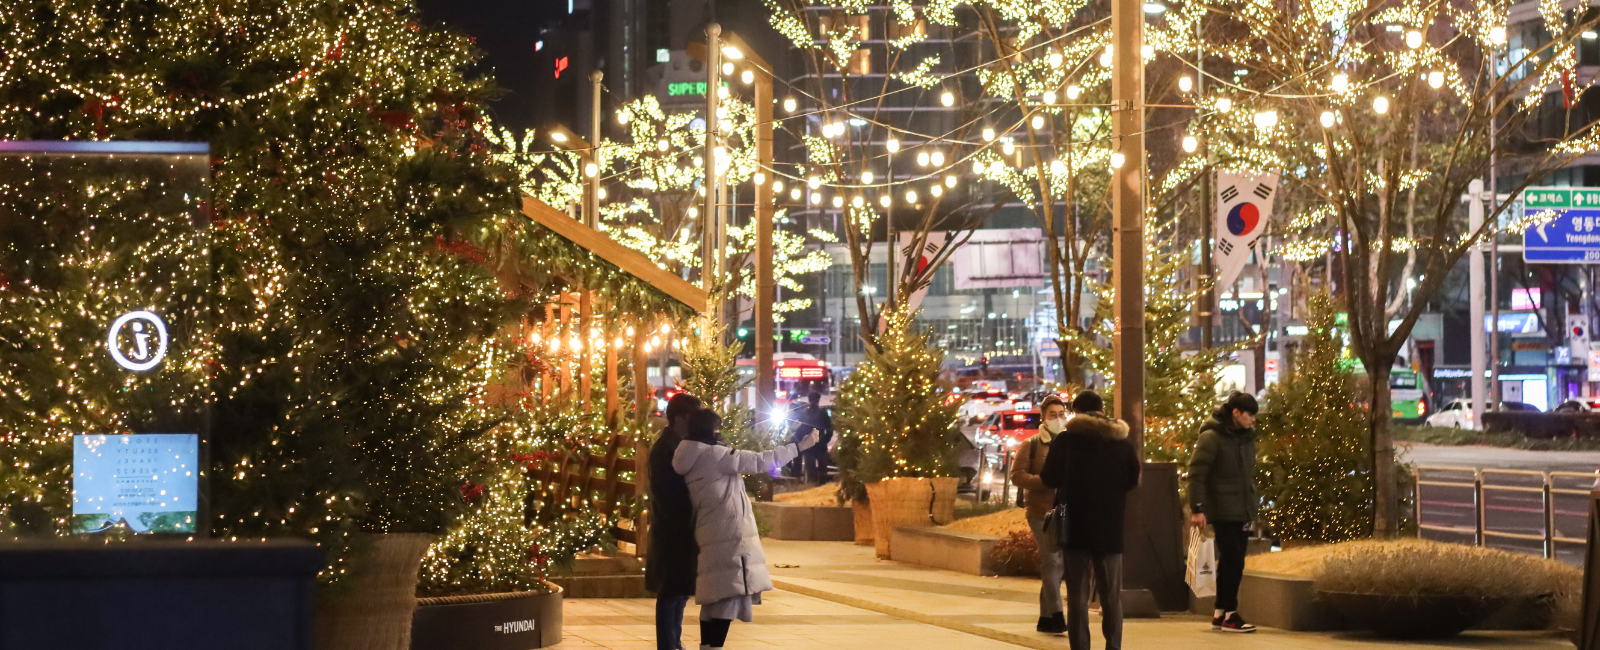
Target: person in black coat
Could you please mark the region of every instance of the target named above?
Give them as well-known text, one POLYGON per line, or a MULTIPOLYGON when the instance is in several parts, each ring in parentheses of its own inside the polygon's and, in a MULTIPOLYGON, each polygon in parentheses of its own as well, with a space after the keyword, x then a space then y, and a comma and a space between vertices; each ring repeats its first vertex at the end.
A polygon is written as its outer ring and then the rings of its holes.
POLYGON ((1083 391, 1073 401, 1074 415, 1051 443, 1039 478, 1046 486, 1056 489, 1056 504, 1066 506, 1066 541, 1063 545, 1066 583, 1068 587, 1067 624, 1071 650, 1089 650, 1088 591, 1092 572, 1102 608, 1102 630, 1107 650, 1120 650, 1122 631, 1121 603, 1123 531, 1127 493, 1137 486, 1141 469, 1140 455, 1129 440, 1127 424, 1103 415, 1103 400, 1092 391, 1083 391))
POLYGON ((679 445, 687 436, 690 416, 702 408, 702 401, 689 393, 678 393, 669 401, 665 414, 668 424, 649 451, 648 475, 651 501, 650 508, 649 550, 646 559, 646 588, 656 594, 656 633, 658 650, 681 650, 682 618, 687 601, 695 592, 699 548, 695 540, 694 512, 685 478, 672 469, 672 460, 679 445))

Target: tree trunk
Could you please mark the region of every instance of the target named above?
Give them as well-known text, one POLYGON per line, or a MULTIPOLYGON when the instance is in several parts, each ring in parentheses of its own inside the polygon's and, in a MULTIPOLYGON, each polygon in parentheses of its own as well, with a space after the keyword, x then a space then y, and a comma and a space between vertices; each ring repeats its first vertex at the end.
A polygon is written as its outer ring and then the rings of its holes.
POLYGON ((1393 538, 1399 535, 1399 498, 1392 436, 1390 428, 1392 417, 1389 383, 1393 358, 1383 363, 1366 363, 1372 391, 1367 419, 1373 464, 1374 500, 1373 536, 1377 538, 1393 538))

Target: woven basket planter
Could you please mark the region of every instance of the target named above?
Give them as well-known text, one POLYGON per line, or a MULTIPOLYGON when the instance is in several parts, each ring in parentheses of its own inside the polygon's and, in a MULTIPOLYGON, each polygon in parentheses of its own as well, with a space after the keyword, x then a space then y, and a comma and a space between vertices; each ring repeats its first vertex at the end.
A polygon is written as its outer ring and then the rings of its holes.
POLYGON ((854 540, 856 545, 874 545, 874 534, 871 504, 864 500, 857 500, 852 502, 854 522, 854 540))
POLYGON ((907 526, 928 526, 948 524, 953 520, 955 498, 960 479, 952 477, 938 478, 892 478, 866 485, 869 497, 875 550, 878 557, 887 559, 891 554, 890 548, 893 528, 907 526))
POLYGON ((422 557, 435 538, 431 534, 373 534, 368 552, 353 563, 349 583, 340 597, 319 603, 317 625, 319 650, 409 650, 412 616, 417 606, 416 587, 422 557))

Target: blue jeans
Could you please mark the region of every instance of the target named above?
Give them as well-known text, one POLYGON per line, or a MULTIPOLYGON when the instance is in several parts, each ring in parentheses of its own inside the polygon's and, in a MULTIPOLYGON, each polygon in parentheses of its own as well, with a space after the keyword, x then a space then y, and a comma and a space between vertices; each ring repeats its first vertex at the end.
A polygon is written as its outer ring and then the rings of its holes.
POLYGON ((657 645, 657 650, 678 650, 682 648, 681 641, 683 622, 683 615, 689 596, 683 595, 663 595, 656 598, 655 622, 657 645))

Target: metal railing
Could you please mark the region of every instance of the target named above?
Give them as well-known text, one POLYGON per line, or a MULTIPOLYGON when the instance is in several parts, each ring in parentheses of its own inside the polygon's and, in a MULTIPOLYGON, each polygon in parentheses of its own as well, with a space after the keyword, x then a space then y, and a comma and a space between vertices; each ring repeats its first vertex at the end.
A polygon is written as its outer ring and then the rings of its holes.
POLYGON ((1554 501, 1556 495, 1590 495, 1591 489, 1556 488, 1553 479, 1568 478, 1595 481, 1597 477, 1594 473, 1520 470, 1440 466, 1416 466, 1413 471, 1414 483, 1413 513, 1420 538, 1425 530, 1465 535, 1472 534, 1475 546, 1488 546, 1490 538, 1542 542, 1543 557, 1555 558, 1557 543, 1586 544, 1586 539, 1560 536, 1555 525, 1556 511, 1554 501), (1486 526, 1486 494, 1495 492, 1539 494, 1543 512, 1541 535, 1492 530, 1486 526), (1475 524, 1471 527, 1428 524, 1422 518, 1423 486, 1463 488, 1472 488, 1472 502, 1475 524), (1486 476, 1507 476, 1538 477, 1540 485, 1500 485, 1485 481, 1486 476), (1424 480, 1423 472, 1450 472, 1472 475, 1472 480, 1424 480))

